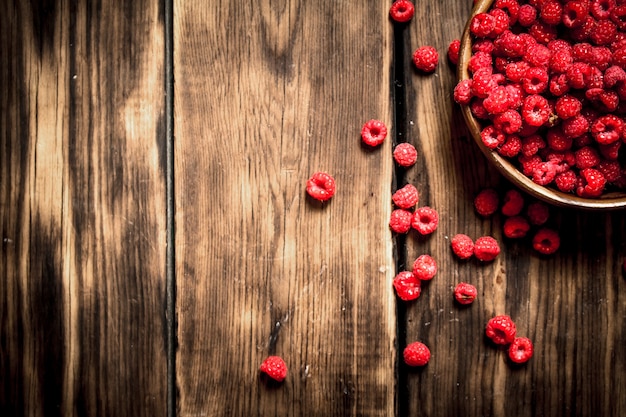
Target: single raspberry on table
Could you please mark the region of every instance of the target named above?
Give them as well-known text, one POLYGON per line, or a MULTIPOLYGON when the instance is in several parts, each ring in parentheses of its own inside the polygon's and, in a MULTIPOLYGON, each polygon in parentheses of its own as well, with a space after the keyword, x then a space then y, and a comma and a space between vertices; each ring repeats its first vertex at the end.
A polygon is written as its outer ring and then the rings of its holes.
POLYGON ((259 368, 261 372, 265 374, 272 379, 276 381, 281 382, 286 378, 287 374, 287 367, 284 361, 281 357, 277 356, 268 356, 262 363, 259 368))
POLYGON ((363 126, 361 132, 361 136, 364 143, 370 146, 374 147, 382 144, 385 139, 387 135, 387 128, 385 124, 381 121, 373 119, 366 122, 363 126))
POLYGON ((463 259, 468 259, 472 257, 474 252, 474 243, 472 239, 468 235, 462 234, 456 234, 451 240, 451 247, 453 252, 458 258, 463 259))
POLYGON ((526 216, 531 224, 538 226, 545 224, 549 218, 549 208, 544 202, 536 201, 529 204, 526 211, 526 216))
POLYGON ((560 246, 560 237, 558 233, 554 230, 546 228, 541 228, 543 229, 538 230, 533 239, 532 245, 535 250, 542 254, 547 255, 552 254, 557 251, 560 246))
POLYGON ((408 232, 411 228, 411 222, 413 214, 411 211, 404 209, 397 209, 392 211, 389 224, 391 229, 393 232, 403 234, 408 232))
POLYGON ((404 23, 409 21, 413 18, 414 14, 414 6, 412 2, 407 0, 397 0, 393 2, 390 8, 390 15, 393 20, 400 23, 404 23))
POLYGON ((516 325, 510 317, 506 315, 498 315, 489 320, 486 327, 486 334, 495 344, 502 345, 506 345, 511 343, 514 341, 516 334, 516 325))
POLYGON ((515 216, 519 214, 523 210, 524 204, 524 198, 520 192, 514 189, 512 189, 507 191, 504 195, 503 199, 503 203, 501 209, 502 214, 506 216, 515 216))
POLYGON ((506 219, 503 225, 503 233, 507 238, 516 239, 525 237, 530 229, 530 225, 527 219, 521 216, 513 216, 506 219))
POLYGON ((398 207, 404 209, 409 209, 413 207, 418 204, 419 200, 419 195, 418 191, 415 186, 411 184, 407 184, 401 188, 396 191, 392 196, 393 203, 398 207))
POLYGON ((411 222, 411 226, 421 234, 424 235, 432 234, 437 228, 439 221, 439 217, 437 211, 428 206, 424 206, 416 209, 413 215, 411 222))
POLYGON ((477 295, 477 290, 475 286, 471 284, 464 282, 459 282, 455 287, 454 292, 454 296, 457 302, 463 305, 468 305, 472 303, 476 299, 477 295))
POLYGON ((412 273, 420 280, 431 280, 436 274, 437 270, 437 266, 436 261, 429 255, 425 254, 419 256, 415 261, 413 265, 412 273))
POLYGON ((484 217, 489 217, 498 210, 499 206, 499 197, 497 192, 492 188, 487 188, 482 190, 478 193, 474 199, 474 205, 476 212, 480 215, 484 217))
POLYGON ((417 69, 427 73, 434 72, 437 67, 439 58, 437 50, 431 46, 422 46, 417 49, 414 53, 412 58, 413 62, 417 69))
POLYGON ((395 290, 398 297, 404 301, 409 301, 417 299, 421 294, 421 282, 412 272, 408 271, 402 271, 395 276, 393 280, 393 285, 395 290))
POLYGON ((431 355, 429 348, 424 344, 420 342, 412 342, 406 346, 403 352, 403 358, 406 365, 415 367, 416 366, 425 366, 429 362, 431 355))
POLYGON ((336 191, 336 186, 334 178, 330 174, 323 172, 316 172, 307 180, 306 189, 307 192, 311 197, 320 201, 326 201, 333 197, 336 191))
POLYGON ((508 354, 509 358, 515 363, 520 364, 527 362, 533 355, 534 351, 534 347, 530 339, 523 337, 516 337, 511 343, 509 347, 508 354))
POLYGON ((496 239, 490 236, 483 236, 475 240, 474 247, 474 256, 481 261, 486 262, 494 260, 498 256, 500 252, 500 248, 498 243, 496 239))
POLYGON ((409 167, 415 164, 417 157, 417 151, 413 145, 409 143, 400 143, 394 148, 393 155, 394 160, 401 166, 405 167, 409 167))
POLYGON ((460 47, 460 41, 459 39, 455 39, 450 43, 448 47, 447 54, 449 60, 452 64, 456 65, 458 64, 460 47))

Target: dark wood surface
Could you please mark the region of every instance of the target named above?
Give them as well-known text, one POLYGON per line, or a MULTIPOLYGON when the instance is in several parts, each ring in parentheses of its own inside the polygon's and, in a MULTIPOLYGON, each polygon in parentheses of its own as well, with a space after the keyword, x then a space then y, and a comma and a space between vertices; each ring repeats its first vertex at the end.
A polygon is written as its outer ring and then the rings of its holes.
POLYGON ((394 28, 387 15, 390 2, 218 1, 129 2, 63 0, 55 1, 2 1, 0 49, 0 232, 0 415, 361 416, 620 416, 626 414, 626 284, 621 267, 626 252, 624 212, 594 213, 552 208, 550 225, 561 232, 562 246, 554 256, 537 256, 527 240, 512 241, 502 238, 502 215, 483 220, 475 214, 471 200, 479 190, 490 185, 503 192, 510 187, 488 164, 473 143, 451 98, 456 76, 444 53, 450 41, 460 36, 472 2, 416 1, 417 15, 407 26, 394 28), (433 236, 397 238, 388 231, 391 192, 406 182, 418 186, 421 204, 438 209, 441 223, 433 236), (513 366, 484 336, 485 323, 495 314, 508 314, 535 344, 535 357, 525 366, 513 366), (390 281, 424 252, 438 260, 439 272, 417 301, 397 302, 390 281), (457 233, 500 239, 503 253, 492 263, 458 262, 450 252, 450 238, 457 233), (316 170, 326 170, 337 178, 337 195, 324 205, 309 199, 304 192, 305 179, 316 170), (362 124, 373 117, 386 121, 391 135, 381 148, 367 149, 358 142, 362 124), (268 354, 282 355, 290 368, 286 382, 277 386, 262 381, 257 368, 268 354), (429 44, 443 55, 435 74, 417 74, 409 61, 414 48, 429 44), (400 360, 403 347, 416 339, 429 344, 432 360, 424 369, 408 369, 400 360), (416 166, 398 171, 390 158, 394 142, 409 141, 420 151, 416 166), (452 287, 461 280, 476 284, 480 294, 472 307, 460 308, 453 302, 452 287), (166 129, 168 117, 174 122, 172 135, 166 129), (171 201, 174 217, 167 220, 171 201))

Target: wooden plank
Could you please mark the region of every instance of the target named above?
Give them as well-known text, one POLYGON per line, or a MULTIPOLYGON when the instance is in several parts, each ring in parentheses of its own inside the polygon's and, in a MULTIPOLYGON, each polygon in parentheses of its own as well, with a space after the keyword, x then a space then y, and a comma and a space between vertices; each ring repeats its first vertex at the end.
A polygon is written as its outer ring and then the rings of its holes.
POLYGON ((123 7, 112 1, 60 1, 52 2, 3 2, 0 20, 3 34, 0 44, 0 83, 5 93, 1 95, 0 210, 2 253, 0 264, 0 414, 5 416, 34 415, 104 415, 163 416, 166 410, 165 303, 165 215, 163 59, 163 17, 158 3, 145 1, 127 2, 123 7))
POLYGON ((560 229, 563 245, 554 257, 540 257, 531 249, 529 239, 513 243, 502 238, 502 215, 484 221, 475 214, 472 203, 474 195, 482 188, 493 186, 502 191, 510 188, 489 166, 469 137, 460 113, 451 98, 455 82, 455 71, 442 55, 438 72, 429 76, 420 75, 411 67, 410 56, 418 46, 430 44, 444 54, 450 41, 460 37, 472 2, 423 2, 405 33, 405 68, 407 75, 407 138, 419 148, 420 156, 417 166, 408 171, 406 180, 416 185, 421 192, 421 205, 430 205, 440 211, 439 229, 428 239, 407 238, 407 263, 409 268, 416 257, 423 253, 431 253, 439 263, 439 273, 425 288, 420 299, 406 307, 406 342, 421 340, 430 345, 432 360, 424 370, 399 369, 406 386, 406 415, 474 415, 515 416, 622 415, 626 413, 625 381, 626 355, 621 347, 626 341, 624 287, 621 265, 624 255, 624 213, 598 214, 553 209, 550 226, 560 229), (488 319, 498 314, 509 314, 516 322, 519 334, 531 338, 535 344, 535 357, 525 366, 517 367, 508 362, 505 351, 494 348, 483 335, 488 319), (449 239, 457 233, 464 233, 476 238, 483 235, 493 235, 502 243, 502 253, 494 263, 460 262, 451 254, 449 239), (479 298, 470 308, 461 308, 453 302, 452 289, 461 280, 478 286, 479 298))
POLYGON ((394 264, 388 224, 392 167, 390 141, 372 152, 360 146, 361 125, 370 118, 384 119, 391 129, 390 79, 392 30, 386 2, 369 1, 356 7, 346 2, 266 1, 174 1, 175 102, 176 269, 178 337, 177 374, 179 415, 389 416, 394 414, 395 313, 391 282, 394 264), (305 197, 305 180, 316 170, 328 171, 337 179, 338 192, 330 202, 321 205, 305 197), (266 386, 259 377, 258 366, 268 354, 282 355, 291 371, 280 387, 266 386))

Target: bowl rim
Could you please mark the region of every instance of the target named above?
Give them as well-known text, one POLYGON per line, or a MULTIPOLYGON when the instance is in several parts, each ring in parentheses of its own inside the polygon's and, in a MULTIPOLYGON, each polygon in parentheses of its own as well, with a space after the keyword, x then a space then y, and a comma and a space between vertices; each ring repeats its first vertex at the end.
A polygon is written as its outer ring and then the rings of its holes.
MULTIPOLYGON (((507 159, 485 146, 480 138, 476 136, 474 132, 481 132, 480 124, 472 114, 469 105, 461 105, 461 110, 472 137, 485 156, 497 169, 504 177, 527 193, 543 201, 556 206, 578 208, 590 210, 613 210, 626 208, 626 193, 613 192, 596 199, 582 198, 576 195, 565 193, 561 191, 538 185, 522 173, 507 159)), ((478 0, 475 5, 466 23, 460 43, 459 58, 457 69, 457 81, 469 79, 468 64, 471 57, 471 37, 469 28, 472 19, 476 14, 488 11, 494 0, 478 0)))

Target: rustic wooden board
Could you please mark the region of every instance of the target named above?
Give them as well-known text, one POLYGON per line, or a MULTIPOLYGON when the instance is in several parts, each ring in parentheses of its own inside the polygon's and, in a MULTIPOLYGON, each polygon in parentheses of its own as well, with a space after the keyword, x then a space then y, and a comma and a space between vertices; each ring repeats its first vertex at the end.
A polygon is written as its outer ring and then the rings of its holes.
POLYGON ((1 2, 0 23, 3 33, 0 42, 1 123, 0 142, 0 214, 2 245, 0 268, 0 414, 4 416, 103 415, 164 416, 166 411, 165 252, 166 246, 163 93, 164 38, 162 9, 153 1, 128 2, 123 7, 112 1, 93 2, 92 1, 1 2))
POLYGON ((349 2, 319 1, 206 2, 177 0, 174 4, 175 108, 176 265, 178 338, 177 373, 179 415, 389 416, 394 414, 395 309, 391 281, 395 270, 388 222, 392 176, 391 141, 375 151, 360 146, 360 128, 367 119, 378 118, 391 124, 390 82, 392 26, 388 20, 388 4, 371 0, 356 7, 349 2), (321 205, 305 197, 305 179, 318 170, 329 171, 337 181, 338 192, 330 202, 321 205), (280 387, 267 386, 259 379, 258 366, 268 354, 282 355, 291 371, 280 387))
POLYGON ((562 247, 554 257, 540 257, 531 249, 529 241, 514 242, 502 239, 502 215, 484 221, 475 214, 472 203, 474 195, 482 188, 493 186, 502 191, 510 188, 486 163, 464 127, 462 117, 451 98, 455 80, 455 71, 443 55, 436 74, 425 76, 417 73, 410 64, 411 53, 419 46, 431 44, 444 54, 450 41, 461 36, 472 2, 422 2, 415 18, 404 31, 407 93, 407 139, 418 146, 421 155, 417 166, 408 170, 405 180, 416 185, 421 192, 421 205, 429 205, 440 211, 439 229, 428 239, 407 237, 406 265, 410 268, 414 259, 422 253, 431 253, 441 266, 434 280, 425 287, 421 297, 399 314, 406 327, 406 334, 401 334, 400 342, 423 341, 431 347, 432 361, 422 370, 400 369, 401 415, 482 415, 507 416, 624 415, 626 411, 625 383, 626 355, 621 347, 626 343, 626 302, 623 296, 626 285, 620 269, 625 252, 624 233, 626 229, 623 211, 608 214, 582 213, 553 209, 550 226, 561 230, 562 247), (527 364, 518 368, 507 361, 506 352, 497 349, 484 338, 484 329, 488 319, 498 314, 509 314, 516 322, 519 334, 529 337, 535 342, 535 357, 527 364), (493 263, 459 262, 451 253, 449 239, 458 232, 475 237, 493 234, 502 244, 502 255, 493 263), (461 308, 453 302, 452 288, 462 280, 478 286, 479 298, 470 308, 461 308))

